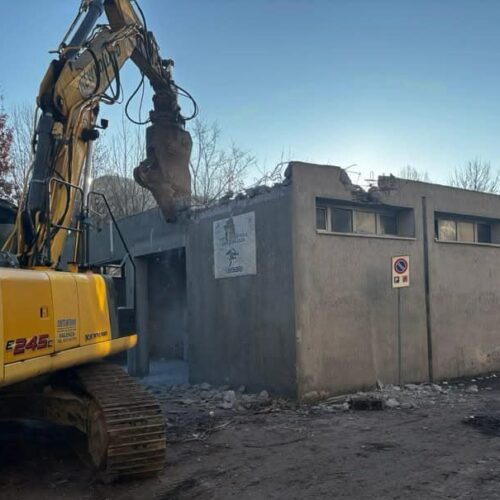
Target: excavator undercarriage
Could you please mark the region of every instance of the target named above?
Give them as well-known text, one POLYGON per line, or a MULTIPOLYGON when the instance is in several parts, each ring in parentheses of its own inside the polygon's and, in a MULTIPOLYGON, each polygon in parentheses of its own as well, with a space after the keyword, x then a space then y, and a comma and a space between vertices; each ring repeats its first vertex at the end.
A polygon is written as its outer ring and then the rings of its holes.
POLYGON ((103 361, 59 372, 50 376, 11 386, 0 393, 0 420, 40 420, 73 427, 87 435, 89 460, 103 480, 110 481, 119 478, 134 478, 147 476, 161 471, 165 464, 166 441, 165 436, 165 421, 161 408, 153 395, 134 379, 130 377, 118 366, 103 361))

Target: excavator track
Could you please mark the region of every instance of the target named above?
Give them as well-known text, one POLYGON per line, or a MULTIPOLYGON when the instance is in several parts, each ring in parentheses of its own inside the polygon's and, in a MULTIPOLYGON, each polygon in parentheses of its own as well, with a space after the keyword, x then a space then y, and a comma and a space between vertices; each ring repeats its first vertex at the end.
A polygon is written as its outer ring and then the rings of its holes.
POLYGON ((90 454, 102 477, 111 480, 119 478, 139 477, 152 475, 162 470, 165 464, 166 437, 165 432, 165 420, 160 405, 151 393, 133 378, 129 376, 118 366, 102 362, 79 367, 73 369, 80 384, 90 399, 89 412, 87 424, 88 444, 90 454))

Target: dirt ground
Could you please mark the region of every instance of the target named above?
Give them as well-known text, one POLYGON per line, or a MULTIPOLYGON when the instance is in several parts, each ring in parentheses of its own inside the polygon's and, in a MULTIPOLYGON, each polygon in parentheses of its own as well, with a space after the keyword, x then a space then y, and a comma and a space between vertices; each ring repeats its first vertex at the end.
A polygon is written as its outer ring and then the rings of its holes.
POLYGON ((463 424, 463 418, 472 415, 500 416, 500 376, 448 385, 389 389, 384 399, 399 395, 399 406, 378 411, 349 410, 337 400, 311 406, 297 406, 291 402, 267 400, 255 404, 255 397, 245 407, 221 408, 219 392, 194 390, 185 387, 169 388, 158 385, 153 388, 164 406, 168 424, 168 463, 164 472, 159 478, 107 485, 93 481, 91 472, 79 458, 76 445, 69 447, 66 441, 74 435, 65 429, 37 424, 0 424, 0 496, 1 500, 18 499, 55 500, 218 499, 500 499, 500 434, 498 422, 492 419, 485 428, 463 424))

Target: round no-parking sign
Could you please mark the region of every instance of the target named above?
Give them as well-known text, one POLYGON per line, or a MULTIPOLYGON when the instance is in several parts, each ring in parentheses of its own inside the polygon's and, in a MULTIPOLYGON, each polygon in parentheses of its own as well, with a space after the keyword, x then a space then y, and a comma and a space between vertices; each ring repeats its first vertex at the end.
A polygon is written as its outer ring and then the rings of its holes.
POLYGON ((395 288, 408 287, 410 283, 410 267, 409 256, 397 256, 392 258, 392 287, 395 288))

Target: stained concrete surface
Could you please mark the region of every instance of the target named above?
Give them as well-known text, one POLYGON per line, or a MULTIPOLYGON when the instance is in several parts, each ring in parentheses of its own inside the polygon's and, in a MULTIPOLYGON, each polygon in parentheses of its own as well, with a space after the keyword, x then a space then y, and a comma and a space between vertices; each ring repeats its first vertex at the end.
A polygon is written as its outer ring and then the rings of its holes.
POLYGON ((186 384, 188 383, 188 365, 186 361, 176 360, 152 359, 150 362, 150 368, 149 375, 141 379, 142 383, 147 386, 158 385, 162 385, 166 386, 186 384))
POLYGON ((178 391, 160 384, 151 385, 162 402, 169 424, 167 432, 169 437, 167 468, 158 478, 110 485, 93 482, 91 473, 80 461, 74 450, 65 443, 65 433, 59 428, 40 426, 33 429, 0 425, 0 499, 53 500, 218 499, 332 499, 499 499, 500 466, 500 437, 485 434, 461 422, 464 416, 481 413, 500 416, 500 382, 496 379, 475 382, 479 392, 468 392, 451 399, 449 393, 434 391, 432 397, 422 399, 417 409, 396 409, 380 411, 328 411, 319 405, 298 407, 283 401, 241 411, 216 409, 212 418, 202 398, 189 401, 179 399, 178 391), (174 414, 179 426, 171 426, 174 414))

